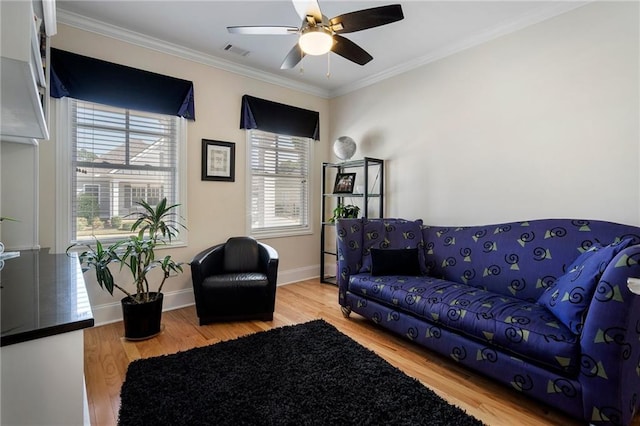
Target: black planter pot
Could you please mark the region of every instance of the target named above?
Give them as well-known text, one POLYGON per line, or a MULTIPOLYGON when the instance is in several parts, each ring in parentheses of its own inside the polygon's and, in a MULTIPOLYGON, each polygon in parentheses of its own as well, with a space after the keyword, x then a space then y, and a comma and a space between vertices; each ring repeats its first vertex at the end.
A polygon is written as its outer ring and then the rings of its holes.
POLYGON ((125 331, 125 338, 131 340, 142 340, 151 338, 160 333, 161 329, 161 321, 163 298, 163 294, 152 292, 150 295, 152 299, 157 294, 155 300, 139 304, 134 302, 128 297, 121 299, 121 303, 123 314, 123 319, 125 331))

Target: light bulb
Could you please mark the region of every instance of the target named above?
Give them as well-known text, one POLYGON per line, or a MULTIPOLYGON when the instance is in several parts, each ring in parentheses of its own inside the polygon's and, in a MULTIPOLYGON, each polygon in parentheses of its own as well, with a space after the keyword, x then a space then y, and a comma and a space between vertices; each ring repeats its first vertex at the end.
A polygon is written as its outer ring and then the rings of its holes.
POLYGON ((298 43, 303 52, 310 55, 322 55, 330 51, 334 42, 330 32, 326 28, 317 26, 307 28, 300 37, 298 43))

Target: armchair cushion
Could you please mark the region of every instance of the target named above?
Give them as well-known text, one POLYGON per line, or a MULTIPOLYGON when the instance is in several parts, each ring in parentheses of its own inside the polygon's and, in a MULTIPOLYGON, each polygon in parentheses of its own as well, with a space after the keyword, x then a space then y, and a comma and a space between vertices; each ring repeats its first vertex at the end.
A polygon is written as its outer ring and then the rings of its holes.
POLYGON ((209 276, 202 282, 204 304, 219 317, 233 317, 240 314, 248 314, 252 312, 264 312, 268 309, 265 306, 265 301, 269 300, 271 289, 266 274, 258 272, 248 272, 244 273, 233 273, 209 276))

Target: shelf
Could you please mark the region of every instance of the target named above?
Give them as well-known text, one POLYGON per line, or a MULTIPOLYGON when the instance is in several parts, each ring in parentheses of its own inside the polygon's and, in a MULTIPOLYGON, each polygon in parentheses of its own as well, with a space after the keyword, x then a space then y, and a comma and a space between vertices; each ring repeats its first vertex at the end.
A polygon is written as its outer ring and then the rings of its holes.
POLYGON ((331 266, 331 260, 325 258, 329 256, 337 257, 337 250, 335 246, 335 230, 331 228, 325 229, 327 225, 334 228, 336 224, 328 221, 332 216, 333 209, 338 205, 354 204, 360 207, 360 216, 365 217, 377 217, 382 218, 384 214, 384 160, 366 157, 362 159, 338 163, 324 162, 322 170, 321 231, 320 277, 322 283, 329 283, 336 284, 337 280, 332 276, 335 272, 335 260, 331 266), (329 193, 334 187, 337 174, 342 173, 348 168, 350 173, 355 172, 356 176, 353 188, 357 193, 329 193))
POLYGON ((382 195, 380 194, 372 194, 352 193, 325 193, 327 194, 323 194, 323 196, 328 197, 357 197, 361 198, 366 196, 369 197, 379 197, 382 195))
POLYGON ((373 165, 382 165, 384 162, 384 160, 367 157, 363 158, 365 159, 347 161, 339 163, 333 163, 327 162, 323 163, 323 167, 338 168, 352 168, 363 167, 365 163, 370 163, 373 165))
POLYGON ((2 77, 1 89, 2 93, 2 112, 1 116, 2 126, 0 132, 3 140, 7 137, 12 137, 14 141, 18 142, 18 138, 25 138, 25 143, 32 143, 30 139, 49 139, 47 126, 35 79, 34 79, 30 63, 3 57, 0 60, 0 73, 2 77))

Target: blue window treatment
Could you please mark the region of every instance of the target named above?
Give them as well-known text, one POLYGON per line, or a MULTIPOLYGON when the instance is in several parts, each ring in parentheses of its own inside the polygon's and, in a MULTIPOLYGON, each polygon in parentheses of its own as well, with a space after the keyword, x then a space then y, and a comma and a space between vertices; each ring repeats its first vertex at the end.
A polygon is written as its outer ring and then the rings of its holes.
POLYGON ((319 130, 319 113, 314 111, 308 110, 254 97, 247 95, 243 95, 242 101, 240 129, 257 129, 269 132, 291 136, 309 137, 318 140, 320 139, 319 130))
POLYGON ((52 48, 51 53, 51 97, 58 98, 69 96, 77 99, 130 109, 183 117, 195 121, 195 114, 193 82, 121 65, 52 48))

